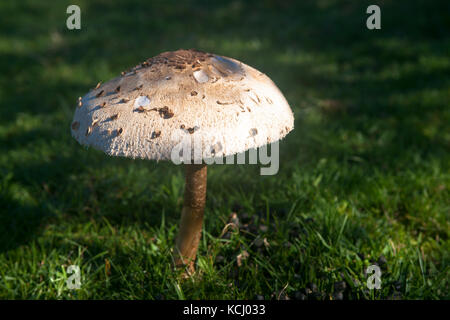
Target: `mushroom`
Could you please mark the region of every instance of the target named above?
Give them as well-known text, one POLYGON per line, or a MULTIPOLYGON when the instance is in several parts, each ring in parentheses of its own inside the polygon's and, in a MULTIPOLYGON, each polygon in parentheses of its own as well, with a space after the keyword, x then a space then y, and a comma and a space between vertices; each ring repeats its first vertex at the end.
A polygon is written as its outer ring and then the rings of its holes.
POLYGON ((194 272, 194 263, 201 234, 206 197, 207 171, 207 159, 215 159, 236 154, 280 140, 293 129, 294 116, 286 100, 275 84, 263 73, 235 59, 191 49, 162 53, 149 59, 108 82, 100 83, 80 100, 80 106, 76 108, 71 128, 72 135, 80 144, 93 147, 113 156, 159 160, 174 160, 174 150, 180 147, 180 142, 173 137, 181 137, 186 141, 194 141, 193 155, 184 152, 183 159, 185 170, 185 184, 184 201, 175 249, 175 262, 177 266, 184 266, 194 272), (200 146, 194 144, 196 140, 201 140, 200 146))

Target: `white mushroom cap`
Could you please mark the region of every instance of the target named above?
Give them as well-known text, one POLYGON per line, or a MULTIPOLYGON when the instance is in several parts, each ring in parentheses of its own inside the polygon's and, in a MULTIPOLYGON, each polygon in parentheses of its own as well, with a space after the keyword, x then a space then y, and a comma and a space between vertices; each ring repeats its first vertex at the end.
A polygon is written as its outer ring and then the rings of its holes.
POLYGON ((235 59, 211 54, 191 49, 166 52, 149 59, 127 72, 95 88, 79 100, 71 127, 72 136, 81 144, 94 147, 110 155, 159 160, 170 160, 172 151, 186 136, 193 141, 201 141, 200 151, 203 158, 227 156, 274 142, 282 138, 293 129, 294 121, 293 114, 284 96, 269 77, 255 69, 235 59))

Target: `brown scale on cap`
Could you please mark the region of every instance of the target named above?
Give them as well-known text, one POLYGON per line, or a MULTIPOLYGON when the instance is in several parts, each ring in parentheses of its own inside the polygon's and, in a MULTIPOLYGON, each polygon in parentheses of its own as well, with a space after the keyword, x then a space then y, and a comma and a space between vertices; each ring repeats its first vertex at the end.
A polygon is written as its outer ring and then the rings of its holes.
POLYGON ((71 124, 73 125, 71 126, 73 130, 78 130, 80 125, 81 124, 77 121, 75 121, 71 124))
MULTIPOLYGON (((194 49, 181 49, 173 52, 164 52, 143 62, 128 70, 121 73, 122 76, 133 74, 142 70, 149 68, 152 72, 160 70, 163 67, 167 67, 182 72, 189 66, 191 66, 193 72, 206 68, 208 71, 211 83, 216 83, 219 79, 228 77, 234 80, 243 80, 245 77, 245 73, 241 65, 226 58, 194 49)), ((172 78, 170 75, 165 77, 166 81, 172 78)))
POLYGON ((220 105, 229 105, 233 103, 231 102, 222 102, 218 100, 215 102, 220 105))
POLYGON ((191 128, 187 128, 187 131, 190 133, 188 134, 192 134, 200 128, 197 126, 195 126, 191 128))
POLYGON ((188 134, 192 134, 200 128, 197 126, 192 127, 188 128, 183 124, 180 126, 180 130, 181 129, 185 132, 190 133, 188 134))
POLYGON ((134 67, 128 70, 121 73, 122 77, 123 76, 129 73, 135 73, 141 69, 145 69, 149 67, 155 67, 157 68, 161 65, 166 65, 173 68, 179 70, 185 70, 187 65, 191 65, 196 67, 200 65, 199 63, 207 60, 207 58, 215 56, 214 55, 194 49, 185 50, 181 49, 176 51, 170 52, 164 52, 154 57, 150 58, 134 67))
POLYGON ((152 111, 158 111, 158 109, 156 108, 146 109, 142 106, 140 106, 136 109, 134 110, 140 113, 146 113, 152 111))
POLYGON ((104 94, 104 90, 102 90, 96 94, 96 97, 100 97, 104 94))
POLYGON ((163 119, 168 119, 173 117, 174 115, 174 114, 167 106, 163 106, 165 107, 159 109, 158 111, 161 117, 165 118, 163 119))
POLYGON ((164 52, 154 57, 150 58, 145 61, 152 65, 156 65, 165 64, 169 66, 180 70, 185 69, 186 65, 192 65, 193 69, 194 68, 201 65, 198 63, 204 61, 208 58, 213 57, 213 55, 199 50, 193 49, 186 50, 182 49, 176 51, 170 52, 164 52))
POLYGON ((151 137, 153 139, 157 138, 161 135, 161 131, 159 130, 155 130, 157 131, 153 131, 151 137))

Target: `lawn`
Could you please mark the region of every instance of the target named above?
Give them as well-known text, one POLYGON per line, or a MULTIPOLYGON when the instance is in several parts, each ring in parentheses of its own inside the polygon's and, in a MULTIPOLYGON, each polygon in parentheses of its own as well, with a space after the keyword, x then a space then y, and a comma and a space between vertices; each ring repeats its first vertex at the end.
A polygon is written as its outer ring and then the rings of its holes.
POLYGON ((450 26, 448 1, 248 1, 58 1, 5 1, 0 4, 0 299, 436 299, 449 299, 450 259, 449 241, 450 183, 450 26), (107 81, 126 69, 161 52, 180 48, 194 48, 236 58, 270 75, 287 98, 295 115, 295 128, 280 144, 280 169, 276 176, 260 176, 260 165, 213 165, 208 168, 208 189, 203 236, 201 240, 196 275, 186 280, 172 266, 172 251, 182 205, 183 168, 170 163, 114 158, 80 145, 71 137, 70 126, 77 100, 100 81, 107 81), (81 7, 81 30, 66 29, 66 7, 72 3, 81 7), (382 30, 366 29, 367 5, 380 4, 382 30), (381 289, 368 290, 365 269, 374 263, 381 268, 381 289), (81 289, 71 291, 66 285, 68 265, 78 265, 81 270, 81 289), (223 229, 232 220, 239 223, 239 229, 223 229))

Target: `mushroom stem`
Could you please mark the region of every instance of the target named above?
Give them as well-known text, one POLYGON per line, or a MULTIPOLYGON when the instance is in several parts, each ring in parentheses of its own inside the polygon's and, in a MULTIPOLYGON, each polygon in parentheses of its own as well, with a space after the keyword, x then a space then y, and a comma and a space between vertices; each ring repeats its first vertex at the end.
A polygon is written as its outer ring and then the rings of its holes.
POLYGON ((181 216, 180 228, 178 234, 176 242, 176 255, 175 262, 176 266, 187 266, 192 273, 195 269, 194 264, 199 241, 201 237, 207 186, 207 166, 204 164, 185 164, 185 180, 184 203, 181 216))

